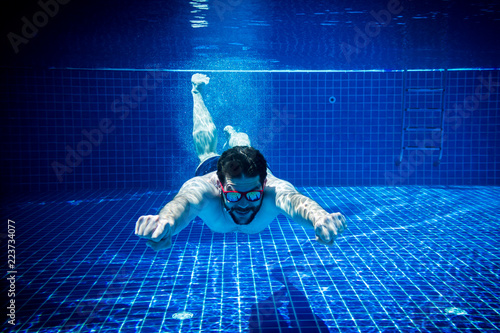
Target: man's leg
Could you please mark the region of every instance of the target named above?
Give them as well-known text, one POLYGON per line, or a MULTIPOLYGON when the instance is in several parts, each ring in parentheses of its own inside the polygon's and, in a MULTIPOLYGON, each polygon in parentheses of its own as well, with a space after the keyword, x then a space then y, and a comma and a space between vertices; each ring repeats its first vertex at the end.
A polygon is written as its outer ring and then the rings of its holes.
POLYGON ((215 156, 219 156, 216 152, 217 142, 217 130, 211 116, 204 103, 201 93, 205 85, 209 83, 209 79, 206 75, 200 74, 194 74, 192 77, 192 86, 193 84, 192 92, 194 105, 193 110, 193 138, 196 152, 200 160, 200 164, 209 158, 215 156))
MULTIPOLYGON (((226 142, 225 146, 227 145, 229 149, 235 146, 246 146, 251 147, 251 143, 249 138, 247 134, 243 132, 236 132, 233 127, 228 125, 224 128, 224 132, 228 141, 226 142)), ((268 174, 273 174, 269 167, 267 169, 268 174)))

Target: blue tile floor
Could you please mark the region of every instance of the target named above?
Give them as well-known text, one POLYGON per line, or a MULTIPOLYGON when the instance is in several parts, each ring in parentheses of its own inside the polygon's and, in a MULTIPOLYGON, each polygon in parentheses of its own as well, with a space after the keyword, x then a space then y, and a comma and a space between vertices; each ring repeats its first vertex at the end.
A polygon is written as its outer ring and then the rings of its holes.
MULTIPOLYGON (((313 188, 299 188, 330 211, 341 211, 348 218, 349 228, 332 248, 325 247, 314 242, 314 234, 281 215, 266 231, 256 235, 213 233, 198 219, 175 237, 172 249, 156 253, 134 234, 135 222, 140 215, 155 214, 175 193, 170 191, 118 190, 12 196, 3 201, 2 219, 15 221, 15 326, 3 322, 3 330, 18 332, 345 332, 497 332, 500 325, 500 187, 369 187, 313 188)), ((8 226, 1 234, 2 246, 6 248, 8 226)), ((8 267, 3 264, 2 280, 6 282, 8 267)), ((4 286, 3 295, 7 294, 9 286, 4 286)))

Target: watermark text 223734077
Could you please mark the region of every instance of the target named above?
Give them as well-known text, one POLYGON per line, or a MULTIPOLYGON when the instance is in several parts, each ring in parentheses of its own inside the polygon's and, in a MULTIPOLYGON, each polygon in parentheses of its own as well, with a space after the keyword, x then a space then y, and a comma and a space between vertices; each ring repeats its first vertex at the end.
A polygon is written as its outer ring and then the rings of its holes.
POLYGON ((25 16, 21 18, 22 25, 19 34, 11 31, 7 34, 7 38, 16 54, 20 52, 19 46, 27 43, 38 34, 39 29, 45 27, 49 23, 50 19, 55 17, 59 11, 60 5, 68 4, 71 0, 39 0, 38 3, 40 10, 34 13, 31 19, 25 16))
POLYGON ((8 238, 7 245, 8 243, 7 260, 7 279, 9 286, 7 291, 7 295, 9 300, 7 308, 7 317, 9 318, 8 323, 12 325, 15 325, 16 304, 15 303, 16 279, 17 270, 16 272, 15 253, 15 221, 8 219, 8 238))

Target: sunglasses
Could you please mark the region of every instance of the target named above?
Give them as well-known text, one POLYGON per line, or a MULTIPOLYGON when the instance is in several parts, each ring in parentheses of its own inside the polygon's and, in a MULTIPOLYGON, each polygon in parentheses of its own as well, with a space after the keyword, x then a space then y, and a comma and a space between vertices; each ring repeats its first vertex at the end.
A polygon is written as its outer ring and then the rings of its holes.
POLYGON ((245 192, 233 191, 225 191, 222 185, 219 180, 219 182, 220 186, 225 197, 228 202, 238 202, 244 195, 247 201, 254 202, 260 200, 263 194, 264 190, 265 182, 264 183, 261 190, 253 190, 245 192))

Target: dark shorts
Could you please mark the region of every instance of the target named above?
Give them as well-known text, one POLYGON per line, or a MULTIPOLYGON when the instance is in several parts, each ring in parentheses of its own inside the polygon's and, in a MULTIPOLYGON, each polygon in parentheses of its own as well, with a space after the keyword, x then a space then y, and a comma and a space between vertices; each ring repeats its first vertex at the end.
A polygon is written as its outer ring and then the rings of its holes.
POLYGON ((195 172, 195 176, 202 176, 217 170, 217 164, 220 157, 220 154, 219 156, 215 156, 210 158, 206 160, 200 165, 198 167, 195 172))
MULTIPOLYGON (((201 165, 199 165, 195 172, 195 176, 202 176, 214 171, 217 171, 217 164, 220 157, 220 155, 209 158, 209 159, 205 160, 201 165)), ((272 174, 272 172, 268 164, 267 167, 267 171, 272 174)))

